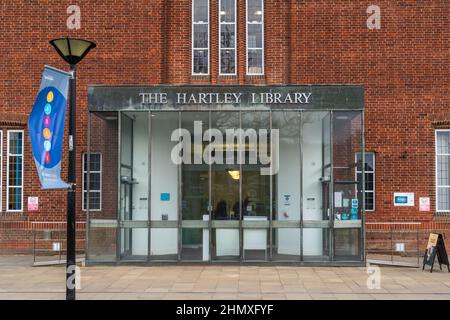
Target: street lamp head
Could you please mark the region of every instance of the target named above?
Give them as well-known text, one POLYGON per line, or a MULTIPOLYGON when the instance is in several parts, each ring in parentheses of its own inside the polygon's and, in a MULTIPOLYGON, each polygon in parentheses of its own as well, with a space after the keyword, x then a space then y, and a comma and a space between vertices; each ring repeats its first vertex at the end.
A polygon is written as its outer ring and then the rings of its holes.
POLYGON ((65 37, 67 38, 60 38, 51 40, 50 43, 56 50, 61 57, 70 65, 75 65, 81 61, 88 53, 92 49, 96 47, 95 43, 91 41, 80 39, 71 38, 65 37))

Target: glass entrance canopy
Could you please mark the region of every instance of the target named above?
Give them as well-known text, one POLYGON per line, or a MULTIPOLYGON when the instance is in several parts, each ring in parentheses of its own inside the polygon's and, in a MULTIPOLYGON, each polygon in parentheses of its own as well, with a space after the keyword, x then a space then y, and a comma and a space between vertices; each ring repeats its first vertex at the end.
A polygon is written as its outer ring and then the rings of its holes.
POLYGON ((87 210, 88 223, 87 256, 88 263, 137 261, 150 262, 290 262, 324 264, 364 263, 364 166, 356 162, 363 150, 363 88, 358 86, 232 87, 189 87, 91 87, 89 93, 89 117, 88 144, 85 158, 83 204, 87 210), (91 157, 102 161, 100 167, 91 161, 91 157))

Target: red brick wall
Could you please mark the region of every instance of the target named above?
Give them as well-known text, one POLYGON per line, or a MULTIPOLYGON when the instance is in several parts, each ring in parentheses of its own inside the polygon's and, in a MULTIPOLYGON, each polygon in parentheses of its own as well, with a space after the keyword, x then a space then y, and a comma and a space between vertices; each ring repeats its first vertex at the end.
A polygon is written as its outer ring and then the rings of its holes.
MULTIPOLYGON (((81 8, 81 30, 70 31, 66 28, 67 8, 73 1, 19 0, 1 2, 0 9, 0 128, 7 129, 10 117, 25 119, 31 110, 40 83, 43 66, 47 64, 64 69, 68 68, 47 43, 52 38, 67 35, 95 40, 98 46, 78 67, 78 182, 77 191, 81 191, 81 153, 86 150, 87 136, 87 86, 94 84, 124 85, 135 84, 364 84, 366 92, 365 133, 367 150, 376 152, 376 211, 367 215, 367 221, 433 221, 435 204, 434 130, 436 126, 450 127, 449 69, 450 3, 446 0, 363 1, 331 0, 265 0, 265 76, 245 76, 245 0, 238 0, 238 74, 234 77, 218 77, 218 10, 216 1, 211 0, 210 49, 211 75, 206 77, 191 76, 191 0, 75 1, 81 8), (418 212, 418 204, 413 208, 393 207, 392 200, 394 191, 415 192, 416 205, 420 196, 431 196, 432 212, 418 212), (367 16, 366 9, 371 4, 380 5, 382 18, 381 30, 369 30, 366 25, 367 16)), ((25 137, 24 214, 16 215, 17 219, 34 220, 65 220, 65 191, 40 191, 27 133, 25 137), (39 212, 26 212, 26 200, 28 196, 39 196, 39 212)), ((67 153, 63 154, 63 171, 67 168, 67 153)), ((81 209, 81 193, 78 192, 77 205, 81 209)), ((84 215, 79 209, 78 218, 83 221, 84 215)), ((7 177, 3 173, 3 186, 7 177)))

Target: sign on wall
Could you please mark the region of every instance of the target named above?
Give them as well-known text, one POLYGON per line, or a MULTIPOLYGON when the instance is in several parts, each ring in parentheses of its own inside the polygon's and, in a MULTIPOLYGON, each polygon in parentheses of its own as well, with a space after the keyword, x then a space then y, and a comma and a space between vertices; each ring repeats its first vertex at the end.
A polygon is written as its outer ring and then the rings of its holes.
POLYGON ((28 211, 37 211, 39 208, 39 198, 37 197, 28 197, 28 211))
POLYGON ((394 193, 394 206, 414 206, 414 193, 394 193))
POLYGON ((419 210, 422 211, 430 211, 430 198, 428 197, 420 197, 419 200, 419 210))

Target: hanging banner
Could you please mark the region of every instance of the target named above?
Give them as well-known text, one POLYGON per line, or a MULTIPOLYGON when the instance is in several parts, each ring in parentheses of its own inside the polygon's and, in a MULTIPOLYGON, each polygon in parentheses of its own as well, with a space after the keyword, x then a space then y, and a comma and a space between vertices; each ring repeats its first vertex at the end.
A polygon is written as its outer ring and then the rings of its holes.
POLYGON ((70 185, 61 180, 61 175, 62 143, 63 143, 67 96, 70 74, 66 72, 47 66, 45 68, 39 92, 31 113, 29 119, 28 127, 32 150, 41 185, 43 189, 68 189, 70 185))

